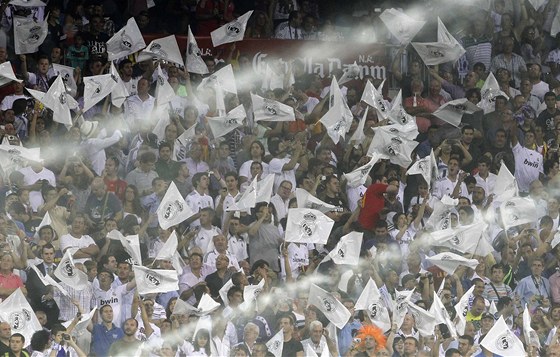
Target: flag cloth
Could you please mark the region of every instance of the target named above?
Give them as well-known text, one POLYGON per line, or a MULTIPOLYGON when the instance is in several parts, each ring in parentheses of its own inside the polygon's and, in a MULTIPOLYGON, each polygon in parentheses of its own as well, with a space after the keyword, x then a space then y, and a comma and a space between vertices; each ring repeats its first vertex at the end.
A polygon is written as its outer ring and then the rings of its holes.
POLYGON ((433 336, 435 327, 437 325, 435 317, 429 312, 409 301, 408 306, 409 312, 414 316, 415 320, 415 325, 422 336, 433 336))
POLYGON ((67 89, 74 93, 78 92, 77 91, 77 85, 74 76, 74 69, 73 67, 52 63, 52 67, 55 74, 61 76, 64 83, 67 89))
POLYGON ((52 220, 49 213, 47 212, 46 212, 41 221, 39 225, 35 230, 35 232, 34 237, 38 238, 39 237, 38 233, 42 227, 49 225, 52 225, 52 220))
POLYGON ((108 59, 110 61, 116 60, 132 54, 146 47, 144 39, 134 17, 131 17, 127 22, 127 24, 117 32, 108 40, 106 44, 108 59))
POLYGON ((494 193, 495 195, 494 202, 501 202, 506 201, 518 195, 518 189, 517 182, 515 178, 504 163, 502 160, 497 177, 495 181, 500 183, 499 185, 495 185, 494 193))
POLYGON ((257 203, 261 202, 265 202, 270 203, 270 200, 272 195, 275 176, 276 175, 268 175, 260 181, 257 182, 257 196, 256 201, 257 203))
POLYGON ((116 84, 113 88, 111 92, 111 100, 113 105, 117 107, 121 107, 128 96, 130 95, 115 66, 113 62, 111 62, 111 66, 110 71, 111 77, 116 84))
POLYGON ((401 45, 409 44, 412 40, 425 24, 425 21, 419 21, 414 19, 402 12, 393 8, 387 9, 379 16, 391 34, 399 40, 401 45))
POLYGON ((340 329, 346 325, 351 315, 348 309, 330 293, 322 289, 315 284, 311 284, 309 294, 308 305, 313 305, 319 309, 331 323, 340 329))
POLYGON ((412 123, 416 125, 415 117, 407 113, 402 103, 402 90, 399 90, 397 96, 393 99, 391 108, 388 112, 388 116, 387 117, 391 123, 403 125, 408 125, 406 124, 412 123))
POLYGON ((160 106, 166 104, 172 100, 175 96, 175 92, 165 77, 159 63, 156 69, 157 80, 156 81, 156 102, 157 106, 160 106))
POLYGON ((298 208, 307 208, 317 210, 323 213, 325 213, 333 211, 342 210, 342 208, 326 203, 317 198, 304 189, 296 188, 295 195, 296 195, 297 203, 298 208))
POLYGON ((367 313, 371 321, 384 331, 391 329, 391 320, 389 315, 389 311, 382 300, 378 288, 373 279, 370 278, 355 305, 355 310, 362 310, 367 313))
POLYGON ((262 121, 295 121, 295 116, 294 109, 287 105, 280 102, 262 97, 251 93, 251 97, 253 106, 254 120, 255 122, 262 121))
POLYGON ((341 108, 337 106, 333 106, 327 111, 323 117, 321 117, 320 121, 325 127, 329 136, 336 145, 339 142, 341 137, 344 139, 346 133, 350 127, 346 125, 346 121, 342 117, 342 113, 341 108))
POLYGON ((436 231, 430 233, 430 241, 432 245, 446 247, 454 249, 462 253, 467 253, 476 254, 476 250, 482 237, 482 233, 486 226, 483 222, 455 228, 448 228, 444 230, 436 231))
POLYGON ((265 283, 264 279, 261 279, 261 280, 258 284, 245 286, 243 292, 243 296, 244 302, 249 302, 249 303, 258 301, 257 300, 257 299, 262 292, 264 287, 264 283, 265 283))
POLYGON ((492 72, 490 72, 487 77, 481 89, 481 101, 476 105, 484 110, 484 114, 487 114, 491 112, 495 111, 495 101, 497 96, 504 96, 509 101, 509 97, 502 91, 501 91, 497 81, 492 72))
POLYGON ((230 206, 224 209, 226 211, 234 211, 247 210, 255 207, 257 198, 258 184, 256 176, 251 183, 246 189, 240 198, 230 206))
POLYGON ((355 143, 356 146, 362 142, 366 137, 364 133, 365 123, 367 116, 369 108, 370 107, 366 107, 366 108, 363 115, 359 122, 357 127, 349 141, 349 143, 355 143))
POLYGON ((13 17, 14 35, 14 47, 16 55, 23 54, 34 53, 38 51, 39 46, 44 42, 48 33, 48 25, 47 21, 37 22, 31 19, 15 16, 13 17))
POLYGON ((373 130, 381 131, 389 135, 396 135, 405 139, 410 140, 414 140, 418 135, 418 127, 414 121, 410 121, 403 125, 401 124, 395 124, 380 126, 373 130))
POLYGON ((371 143, 367 155, 369 156, 376 152, 379 154, 379 158, 384 159, 389 159, 394 164, 404 167, 409 167, 412 162, 411 155, 413 151, 419 143, 415 141, 404 138, 399 134, 389 134, 383 130, 378 130, 379 128, 375 128, 375 139, 371 143))
POLYGON ((243 122, 246 117, 246 113, 243 105, 241 104, 233 109, 224 117, 208 117, 208 123, 215 139, 223 136, 234 130, 239 127, 243 126, 243 122))
POLYGON ((329 103, 330 107, 336 106, 341 108, 342 117, 346 124, 348 131, 353 121, 353 114, 344 98, 341 90, 340 85, 337 81, 335 75, 333 77, 329 91, 329 103))
POLYGON ((18 79, 14 73, 13 70, 11 63, 8 61, 5 62, 0 64, 0 86, 2 86, 11 83, 12 81, 16 81, 20 83, 23 81, 19 79, 18 79))
POLYGON ((225 306, 229 306, 229 301, 227 297, 227 294, 229 290, 230 289, 234 286, 235 286, 230 278, 222 287, 219 291, 219 294, 225 306))
POLYGON ((464 330, 466 326, 466 318, 468 311, 469 306, 469 302, 473 294, 474 288, 474 284, 468 291, 464 293, 460 300, 454 307, 456 312, 456 316, 459 318, 459 322, 457 322, 457 332, 460 336, 464 334, 464 330))
POLYGON ((500 212, 503 224, 506 230, 511 227, 518 226, 527 223, 532 223, 537 222, 538 218, 535 204, 533 199, 522 197, 515 197, 503 202, 500 206, 500 212))
MULTIPOLYGON (((28 148, 21 146, 4 144, 0 144, 0 162, 6 161, 6 160, 16 164, 19 164, 27 166, 26 162, 29 161, 41 162, 43 161, 40 157, 40 148, 28 148)), ((2 169, 6 170, 6 167, 3 163, 2 169)))
POLYGON ((43 275, 43 273, 39 271, 39 270, 34 264, 30 264, 29 267, 33 270, 34 270, 36 274, 40 280, 45 286, 49 286, 49 285, 57 288, 63 295, 68 296, 69 296, 68 292, 50 276, 47 274, 48 275, 43 275))
POLYGON ((356 265, 359 263, 360 251, 362 243, 363 237, 363 233, 359 232, 350 232, 341 238, 334 249, 328 254, 335 264, 339 264, 356 265))
POLYGON ((89 283, 87 274, 82 271, 75 266, 72 256, 73 255, 72 248, 68 248, 55 270, 54 275, 62 282, 68 285, 77 290, 83 290, 87 287, 89 283))
POLYGON ((370 155, 371 157, 370 161, 366 164, 360 167, 349 173, 346 173, 343 175, 347 181, 347 184, 351 187, 357 187, 364 184, 366 182, 370 172, 374 166, 380 158, 380 155, 374 152, 370 155))
POLYGON ((433 115, 450 124, 458 128, 461 123, 464 114, 472 114, 476 111, 481 110, 480 108, 465 98, 453 100, 442 105, 437 110, 433 112, 433 115))
POLYGON ((387 119, 391 108, 388 104, 384 99, 381 91, 385 82, 385 80, 381 83, 378 89, 375 88, 372 83, 368 80, 361 98, 361 101, 363 101, 372 107, 375 108, 379 116, 383 119, 387 119))
POLYGON ((37 91, 29 91, 33 96, 44 104, 45 106, 53 111, 53 120, 62 124, 72 126, 72 117, 69 109, 78 109, 78 104, 73 97, 68 94, 61 76, 58 76, 46 93, 44 93, 39 97, 37 97, 37 91))
POLYGON ((439 325, 441 323, 446 324, 453 338, 457 338, 457 332, 455 326, 451 320, 449 315, 445 307, 438 296, 434 293, 434 301, 433 301, 429 311, 434 317, 436 321, 439 325))
POLYGON ((232 67, 231 65, 227 65, 214 73, 207 77, 203 78, 201 82, 197 88, 200 92, 203 88, 207 87, 215 89, 215 88, 219 88, 224 91, 231 93, 237 94, 237 89, 232 67))
POLYGON ((426 258, 426 259, 446 272, 450 275, 453 275, 458 267, 462 265, 474 269, 479 264, 478 260, 474 259, 468 259, 461 256, 457 254, 450 252, 445 252, 426 258))
POLYGON ((205 293, 206 294, 203 294, 201 298, 196 311, 196 315, 199 316, 206 316, 211 313, 218 309, 221 305, 213 299, 212 300, 211 296, 205 293))
POLYGON ((187 72, 194 73, 203 75, 209 73, 209 71, 206 64, 202 58, 201 52, 194 36, 189 25, 188 28, 188 33, 186 53, 186 61, 185 65, 187 72))
POLYGON ((137 62, 141 62, 147 60, 160 59, 175 63, 182 67, 184 63, 175 35, 171 35, 169 36, 153 40, 147 47, 147 48, 140 52, 137 59, 137 62))
POLYGON ((515 334, 508 327, 502 316, 498 320, 486 335, 484 339, 480 343, 484 348, 493 353, 501 356, 516 357, 523 357, 527 355, 524 348, 523 344, 515 334))
POLYGON ((396 291, 396 298, 394 302, 393 311, 393 315, 392 319, 394 324, 396 324, 398 328, 400 328, 404 320, 408 308, 408 304, 415 290, 404 290, 402 291, 396 291))
POLYGON ((181 299, 177 299, 176 303, 172 312, 173 315, 183 315, 190 314, 191 311, 196 311, 196 308, 181 299))
POLYGON ((211 38, 213 46, 217 47, 223 44, 235 42, 243 40, 244 35, 247 25, 249 19, 253 12, 252 10, 251 10, 234 20, 218 28, 210 33, 211 38))
POLYGON ((172 181, 167 190, 157 210, 158 219, 160 226, 164 229, 168 229, 168 228, 179 224, 190 217, 194 214, 191 210, 178 190, 174 182, 172 181))
POLYGON ((283 329, 282 327, 266 344, 266 346, 269 352, 273 354, 276 357, 281 357, 283 352, 284 337, 283 334, 283 329))
POLYGON ((420 174, 426 182, 429 190, 433 182, 431 181, 435 181, 436 175, 438 171, 437 163, 432 148, 430 155, 416 161, 413 164, 405 174, 410 175, 420 174))
POLYGON ((172 260, 174 256, 177 252, 178 241, 177 236, 175 231, 173 231, 170 235, 167 240, 160 249, 154 260, 172 260))
POLYGON ((451 228, 450 215, 456 209, 454 208, 458 203, 458 199, 451 199, 448 195, 444 195, 441 200, 436 200, 433 205, 433 211, 425 225, 435 231, 439 231, 444 230, 451 228))
POLYGON ((356 61, 355 60, 353 64, 347 66, 343 73, 343 74, 338 82, 340 86, 341 85, 350 81, 355 80, 360 78, 361 70, 361 66, 358 65, 356 61))
POLYGON ((46 3, 40 0, 12 0, 8 3, 11 5, 13 5, 25 7, 37 7, 46 6, 46 3))
MULTIPOLYGON (((95 314, 97 310, 97 307, 93 307, 90 312, 86 313, 86 314, 81 316, 80 320, 74 327, 73 332, 76 333, 81 334, 79 333, 85 331, 90 322, 95 314)), ((70 321, 63 322, 62 325, 66 327, 67 329, 72 324, 72 320, 68 320, 70 321)))
POLYGON ((196 128, 197 124, 196 123, 182 133, 176 140, 180 145, 185 146, 196 136, 196 128))
POLYGON ((326 244, 334 223, 334 221, 323 213, 317 210, 304 208, 292 208, 288 210, 287 219, 285 239, 286 242, 307 243, 315 243, 326 244))
POLYGON ((20 288, 18 288, 3 301, 0 304, 0 320, 9 323, 11 327, 11 333, 21 333, 25 338, 25 342, 24 347, 30 344, 32 335, 37 331, 41 330, 42 327, 33 310, 29 304, 20 288))
POLYGON ((118 81, 114 81, 112 74, 106 74, 104 75, 89 76, 83 78, 84 86, 84 106, 82 110, 84 113, 102 100, 108 95, 112 93, 113 89, 117 86, 118 81))
POLYGON ((551 249, 554 249, 560 242, 560 232, 556 232, 552 241, 551 242, 551 249))
POLYGON ((439 17, 438 18, 438 42, 424 43, 417 43, 415 42, 411 43, 426 65, 435 65, 450 62, 455 62, 466 52, 460 44, 449 32, 439 17))
POLYGON ((523 316, 523 331, 525 339, 526 344, 535 346, 539 349, 541 347, 539 338, 536 332, 531 326, 531 317, 528 309, 526 304, 524 309, 523 316))
POLYGON ((153 293, 162 293, 179 290, 177 272, 174 270, 155 270, 140 266, 134 265, 133 268, 135 278, 137 285, 138 293, 141 295, 153 293))
POLYGON ((130 235, 128 236, 122 236, 120 239, 121 243, 126 251, 131 257, 131 258, 135 264, 142 264, 139 237, 138 235, 130 235))

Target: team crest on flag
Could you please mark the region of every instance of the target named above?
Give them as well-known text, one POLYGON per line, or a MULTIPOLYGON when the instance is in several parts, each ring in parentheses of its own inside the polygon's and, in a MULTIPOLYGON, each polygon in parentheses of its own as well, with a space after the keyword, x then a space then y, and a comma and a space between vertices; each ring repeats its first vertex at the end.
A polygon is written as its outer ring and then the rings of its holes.
POLYGON ((146 47, 143 36, 133 16, 131 17, 123 28, 114 34, 106 43, 107 48, 108 60, 111 61, 130 55, 146 47))
POLYGON ((171 182, 166 193, 163 198, 157 210, 158 219, 160 225, 163 229, 167 229, 172 226, 179 224, 193 215, 193 213, 186 203, 182 196, 180 194, 174 182, 171 182))
POLYGON ((40 23, 34 21, 29 19, 15 16, 13 19, 14 29, 14 45, 16 54, 24 54, 36 52, 38 48, 44 41, 48 33, 48 24, 46 20, 40 23))
POLYGON ((311 237, 314 233, 316 229, 317 223, 316 224, 317 218, 317 216, 311 212, 307 212, 303 217, 303 219, 300 225, 300 234, 305 237, 311 237))
POLYGON ((244 34, 246 29, 247 23, 253 11, 249 11, 238 18, 226 24, 211 32, 210 34, 213 46, 216 47, 221 45, 227 43, 235 42, 243 40, 244 34))

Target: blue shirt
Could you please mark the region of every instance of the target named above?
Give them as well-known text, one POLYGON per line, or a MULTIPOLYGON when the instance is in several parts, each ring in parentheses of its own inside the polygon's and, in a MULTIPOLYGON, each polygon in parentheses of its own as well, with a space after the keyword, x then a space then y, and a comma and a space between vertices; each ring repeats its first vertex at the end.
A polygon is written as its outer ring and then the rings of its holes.
POLYGON ((91 349, 95 356, 108 356, 109 349, 112 343, 120 339, 125 335, 122 329, 112 324, 112 328, 110 330, 106 328, 104 324, 94 324, 92 332, 92 338, 91 349))
POLYGON ((338 335, 338 342, 339 352, 341 356, 344 356, 351 345, 353 337, 352 334, 352 330, 359 330, 362 326, 358 320, 355 320, 345 325, 342 329, 339 330, 338 335))

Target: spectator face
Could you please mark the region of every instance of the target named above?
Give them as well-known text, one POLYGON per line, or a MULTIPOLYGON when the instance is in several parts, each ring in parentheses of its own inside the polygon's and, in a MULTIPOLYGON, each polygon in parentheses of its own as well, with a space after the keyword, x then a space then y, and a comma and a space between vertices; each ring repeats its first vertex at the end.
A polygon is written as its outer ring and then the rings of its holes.
POLYGON ((474 139, 474 130, 470 129, 466 129, 463 131, 462 138, 463 142, 466 144, 471 144, 473 139, 474 139))
POLYGON ((219 251, 225 251, 227 248, 227 241, 224 235, 218 235, 214 237, 213 236, 213 241, 215 248, 219 251))
POLYGON ((499 148, 504 146, 506 142, 506 134, 503 132, 497 132, 495 135, 495 146, 499 148))
POLYGON ((119 278, 122 282, 128 281, 130 272, 130 267, 128 264, 124 263, 119 263, 121 264, 118 264, 117 274, 119 278))
POLYGON ((283 329, 284 335, 285 336, 291 336, 291 335, 293 332, 293 325, 290 319, 291 318, 284 317, 282 318, 281 318, 278 324, 279 324, 279 329, 283 329))
POLYGON ((485 192, 483 188, 479 187, 475 187, 473 190, 473 203, 476 204, 482 204, 485 198, 485 192))
POLYGON ((252 143, 250 149, 250 153, 253 160, 261 160, 263 153, 263 152, 260 145, 256 143, 252 143))
POLYGON ((542 274, 543 270, 543 265, 542 261, 538 260, 536 260, 532 263, 531 268, 532 275, 539 276, 542 274))
POLYGON ((189 264, 191 268, 195 270, 200 268, 202 265, 202 259, 197 255, 192 255, 189 259, 189 264))
POLYGON ((0 260, 0 270, 4 271, 5 272, 12 271, 13 269, 13 260, 11 256, 9 255, 4 255, 0 260))
POLYGON ((253 178, 258 177, 260 178, 262 174, 262 169, 260 165, 256 164, 252 164, 250 169, 251 173, 251 175, 253 178))
POLYGON ((2 322, 1 324, 0 322, 0 338, 4 340, 6 340, 10 338, 11 334, 11 328, 10 324, 6 322, 2 322))
POLYGON ((410 339, 405 339, 404 344, 404 350, 405 354, 410 355, 414 355, 412 354, 416 353, 416 344, 414 340, 410 339))
POLYGON ((454 159, 450 159, 448 162, 448 168, 449 174, 453 175, 457 175, 460 169, 458 161, 454 159))
POLYGON ((474 87, 478 81, 478 76, 476 72, 472 71, 470 72, 469 72, 465 78, 465 87, 470 88, 474 87))
POLYGON ((123 77, 127 77, 127 78, 132 76, 133 71, 133 67, 131 63, 126 63, 121 70, 121 75, 122 73, 123 77))
POLYGON ((171 124, 172 125, 168 125, 165 130, 165 135, 166 141, 173 142, 176 138, 177 140, 177 135, 178 133, 177 128, 175 125, 171 124))
POLYGON ((152 161, 141 161, 139 165, 140 170, 144 172, 148 172, 152 170, 154 168, 154 164, 156 164, 152 161))
POLYGON ((116 173, 117 167, 114 160, 110 159, 107 159, 105 165, 105 170, 107 174, 112 176, 113 175, 116 173))
POLYGON ((54 262, 55 252, 53 248, 43 248, 42 251, 42 257, 43 261, 47 264, 51 264, 54 262))
POLYGON ((227 189, 229 191, 233 191, 237 190, 238 186, 238 180, 233 176, 227 176, 225 180, 227 189))
POLYGON ((62 53, 61 48, 56 47, 51 50, 51 59, 53 63, 58 63, 60 60, 62 56, 62 53))
POLYGON ((473 295, 477 296, 481 296, 484 291, 484 282, 479 282, 478 280, 475 284, 475 288, 473 291, 473 295))
POLYGON ((490 330, 494 324, 494 319, 492 318, 486 317, 488 318, 483 318, 481 321, 481 326, 482 330, 486 332, 490 330))
POLYGON ((136 320, 132 319, 129 319, 125 321, 123 328, 124 334, 127 336, 132 336, 136 333, 138 325, 137 324, 136 320))
POLYGON ((43 75, 46 75, 47 71, 48 73, 49 65, 49 60, 43 58, 39 60, 38 65, 38 72, 43 75))
POLYGON ((102 321, 106 323, 112 322, 113 318, 113 311, 111 306, 107 306, 103 308, 100 313, 101 315, 102 321))
POLYGON ((228 267, 229 263, 229 259, 226 255, 222 254, 221 254, 217 257, 216 262, 216 269, 218 270, 225 269, 228 267))
POLYGON ((292 188, 292 184, 288 182, 283 182, 280 186, 278 190, 278 195, 284 200, 288 200, 291 193, 292 188))
POLYGON ((553 109, 556 107, 556 100, 555 96, 549 95, 551 96, 546 96, 544 99, 546 105, 548 109, 552 110, 553 109))
POLYGON ((22 351, 24 342, 23 343, 23 339, 19 336, 12 336, 14 337, 10 337, 9 342, 10 348, 13 353, 18 353, 22 351))
POLYGON ((6 61, 7 59, 7 53, 6 48, 2 47, 0 47, 0 63, 2 63, 6 61))
POLYGON ((533 79, 539 79, 541 75, 541 70, 539 65, 534 64, 530 66, 529 66, 528 70, 529 74, 529 77, 533 79))
POLYGON ((493 270, 492 268, 492 273, 491 278, 493 283, 501 283, 503 279, 504 275, 503 270, 494 268, 493 270))
POLYGON ((522 93, 525 95, 531 92, 533 86, 530 80, 526 79, 523 79, 521 82, 520 89, 521 93, 522 93))

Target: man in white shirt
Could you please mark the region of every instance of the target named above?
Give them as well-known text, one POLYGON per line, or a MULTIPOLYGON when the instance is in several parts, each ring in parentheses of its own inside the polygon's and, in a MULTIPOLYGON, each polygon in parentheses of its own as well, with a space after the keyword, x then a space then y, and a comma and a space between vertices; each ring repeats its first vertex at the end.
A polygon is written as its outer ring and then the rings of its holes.
POLYGON ((202 251, 204 255, 208 250, 214 249, 213 244, 210 244, 214 236, 222 233, 220 228, 212 225, 212 223, 215 213, 211 208, 207 207, 201 210, 199 215, 200 217, 200 228, 197 232, 196 235, 190 244, 191 248, 195 247, 199 247, 202 251))
POLYGON ((497 180, 497 176, 489 171, 491 164, 491 162, 489 158, 485 156, 481 156, 478 161, 478 173, 474 177, 476 180, 478 185, 483 188, 485 193, 487 197, 494 193, 494 188, 497 180))
POLYGON ((121 326, 124 319, 125 311, 123 311, 123 297, 129 292, 136 287, 136 283, 134 279, 126 284, 113 288, 112 284, 114 280, 114 276, 111 272, 104 270, 100 270, 97 275, 99 282, 99 288, 94 288, 94 293, 93 300, 95 301, 94 306, 99 306, 110 305, 113 309, 113 323, 118 326, 121 326))
POLYGON ((150 121, 155 102, 155 98, 149 94, 150 83, 147 79, 141 78, 138 82, 138 92, 136 95, 130 96, 125 100, 124 107, 124 117, 130 129, 138 128, 142 122, 146 122, 150 121))
POLYGON ((338 352, 331 338, 327 337, 328 335, 323 327, 322 322, 315 320, 310 323, 309 327, 310 333, 310 338, 301 341, 305 352, 309 346, 318 356, 321 356, 325 348, 329 349, 330 354, 334 356, 338 355, 338 352))
POLYGON ((287 180, 283 180, 280 184, 275 195, 271 197, 270 202, 274 205, 276 212, 278 220, 280 220, 286 217, 288 211, 290 198, 292 191, 292 183, 287 180))
POLYGON ((460 176, 459 173, 459 160, 455 157, 451 157, 448 162, 448 171, 447 176, 442 178, 437 181, 434 187, 433 195, 439 199, 441 199, 444 195, 448 195, 453 198, 457 198, 461 196, 468 197, 468 193, 466 185, 463 181, 466 176, 463 172, 460 176))
POLYGON ((185 199, 187 204, 193 213, 195 211, 195 215, 190 218, 190 220, 195 220, 190 224, 191 228, 195 228, 201 225, 199 219, 200 213, 202 209, 207 208, 211 208, 213 213, 214 206, 214 202, 210 196, 205 192, 208 192, 209 181, 209 177, 207 173, 198 173, 193 176, 192 181, 193 187, 195 188, 185 199))
POLYGON ((526 131, 524 139, 524 146, 522 147, 517 137, 517 128, 513 128, 515 129, 510 131, 512 150, 515 161, 515 175, 520 193, 529 193, 530 184, 535 180, 539 179, 539 176, 543 174, 543 156, 537 151, 532 149, 535 142, 535 134, 532 130, 526 131))
POLYGON ((275 34, 275 38, 280 39, 303 40, 303 35, 301 25, 302 25, 303 17, 301 13, 297 11, 292 11, 289 15, 288 21, 280 23, 276 29, 275 34))
POLYGON ((233 267, 237 270, 239 270, 239 265, 235 256, 231 254, 228 250, 228 246, 226 237, 222 234, 216 234, 212 239, 214 249, 210 250, 205 254, 204 259, 204 265, 208 268, 207 272, 210 274, 216 271, 216 260, 219 255, 222 254, 226 255, 229 259, 229 263, 228 268, 233 267))
POLYGON ((18 170, 24 175, 23 182, 25 186, 20 188, 29 190, 29 200, 33 211, 37 212, 38 207, 42 205, 44 202, 41 192, 41 188, 43 187, 43 183, 47 183, 56 188, 56 179, 54 173, 50 170, 44 167, 41 162, 30 161, 30 166, 18 170))
POLYGON ((60 249, 63 253, 70 248, 79 248, 73 255, 74 263, 82 263, 88 260, 94 260, 99 253, 99 248, 93 239, 88 235, 84 235, 86 220, 83 214, 78 213, 73 219, 70 233, 63 235, 60 239, 60 249))
POLYGON ((12 82, 12 87, 14 90, 14 94, 9 95, 5 97, 2 101, 0 105, 0 109, 3 113, 4 112, 9 109, 12 109, 12 106, 14 102, 18 99, 31 99, 23 93, 23 90, 24 86, 23 82, 13 81, 12 82))
POLYGON ((220 194, 215 198, 215 202, 216 212, 219 216, 223 218, 222 223, 225 219, 224 212, 228 210, 235 202, 238 197, 241 197, 241 194, 238 188, 238 175, 234 172, 227 172, 224 176, 226 187, 221 190, 220 194))
POLYGON ((307 167, 307 156, 301 143, 298 141, 293 142, 293 145, 274 137, 273 140, 269 140, 268 145, 269 150, 273 157, 269 164, 269 172, 275 175, 274 189, 277 191, 281 182, 287 180, 291 182, 292 188, 296 187, 296 177, 295 172, 299 169, 306 169, 307 167), (288 155, 288 151, 293 152, 288 155))

